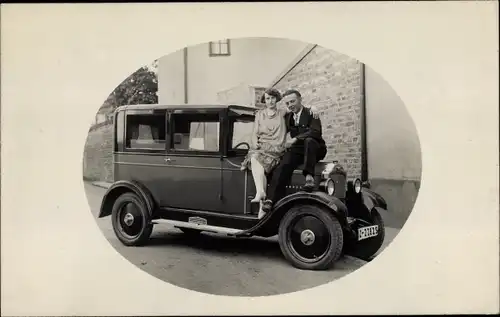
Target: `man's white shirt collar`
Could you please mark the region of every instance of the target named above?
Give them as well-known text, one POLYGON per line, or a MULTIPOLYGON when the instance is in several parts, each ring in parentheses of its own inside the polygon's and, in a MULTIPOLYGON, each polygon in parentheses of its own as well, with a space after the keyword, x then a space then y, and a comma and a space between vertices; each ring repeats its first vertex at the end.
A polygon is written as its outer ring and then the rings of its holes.
POLYGON ((295 114, 294 112, 294 117, 296 125, 298 125, 302 111, 303 111, 303 106, 300 111, 297 113, 295 114))

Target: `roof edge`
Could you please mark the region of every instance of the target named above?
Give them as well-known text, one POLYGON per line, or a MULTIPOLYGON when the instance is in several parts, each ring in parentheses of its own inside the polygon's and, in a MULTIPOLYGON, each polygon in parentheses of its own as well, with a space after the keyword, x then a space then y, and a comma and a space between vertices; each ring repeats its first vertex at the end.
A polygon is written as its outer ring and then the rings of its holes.
POLYGON ((273 87, 277 85, 291 70, 295 68, 295 66, 307 56, 312 50, 318 46, 317 44, 309 44, 305 46, 305 47, 285 68, 268 86, 269 87, 273 87))
POLYGON ((230 103, 225 104, 225 103, 190 104, 184 104, 180 103, 178 104, 143 104, 125 105, 117 107, 114 111, 131 110, 142 110, 140 109, 149 110, 155 110, 172 109, 176 110, 195 109, 226 109, 233 108, 248 109, 255 110, 259 108, 251 105, 247 105, 230 103))

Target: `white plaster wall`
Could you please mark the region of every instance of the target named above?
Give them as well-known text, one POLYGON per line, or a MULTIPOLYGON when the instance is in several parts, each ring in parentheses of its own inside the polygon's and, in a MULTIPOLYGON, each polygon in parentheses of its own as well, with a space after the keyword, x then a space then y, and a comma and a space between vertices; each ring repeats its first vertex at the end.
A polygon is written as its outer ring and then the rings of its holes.
POLYGON ((158 102, 161 104, 184 104, 184 74, 183 51, 182 49, 160 58, 158 62, 158 102))
POLYGON ((419 180, 421 172, 421 156, 419 140, 414 123, 402 100, 386 81, 370 67, 365 66, 366 100, 367 142, 368 170, 369 178, 408 180, 419 180))
MULTIPOLYGON (((189 47, 187 60, 188 70, 188 103, 208 103, 217 102, 217 93, 239 85, 266 86, 272 82, 308 44, 301 42, 282 39, 264 38, 243 38, 231 40, 231 55, 210 57, 208 43, 201 44, 189 47)), ((183 54, 181 50, 172 54, 167 55, 159 59, 159 103, 183 103, 184 99, 183 82, 183 54)))

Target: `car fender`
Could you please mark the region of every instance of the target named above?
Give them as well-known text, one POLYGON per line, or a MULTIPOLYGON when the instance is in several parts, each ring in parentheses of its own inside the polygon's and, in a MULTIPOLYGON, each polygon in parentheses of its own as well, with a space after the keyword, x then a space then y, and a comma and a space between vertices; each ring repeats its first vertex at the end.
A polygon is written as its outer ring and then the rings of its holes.
POLYGON ((369 211, 373 210, 373 208, 378 207, 383 209, 387 211, 387 204, 384 198, 380 195, 373 191, 369 189, 363 188, 362 192, 361 192, 363 204, 366 206, 369 211))
POLYGON ((383 219, 387 219, 388 215, 388 210, 381 207, 373 207, 375 208, 371 210, 372 213, 374 209, 375 210, 379 213, 382 218, 383 219))
POLYGON ((122 194, 128 192, 132 192, 139 196, 146 206, 151 216, 155 207, 155 202, 150 192, 140 183, 136 181, 128 181, 122 180, 114 183, 110 186, 103 197, 99 213, 97 218, 102 218, 110 215, 112 211, 112 207, 116 199, 122 194))
POLYGON ((317 205, 323 206, 334 214, 339 221, 342 227, 347 228, 347 206, 339 199, 322 192, 317 191, 310 193, 301 191, 287 196, 278 201, 270 212, 264 216, 264 218, 253 227, 238 234, 242 236, 249 235, 253 235, 272 236, 276 234, 281 220, 287 211, 294 205, 300 203, 311 203, 317 205))
POLYGON ((275 221, 279 222, 288 209, 292 206, 299 203, 308 203, 308 202, 321 205, 327 207, 326 209, 331 211, 338 219, 343 226, 347 223, 347 206, 339 199, 326 193, 318 191, 313 192, 298 192, 287 196, 278 201, 273 208, 271 218, 267 221, 275 221))

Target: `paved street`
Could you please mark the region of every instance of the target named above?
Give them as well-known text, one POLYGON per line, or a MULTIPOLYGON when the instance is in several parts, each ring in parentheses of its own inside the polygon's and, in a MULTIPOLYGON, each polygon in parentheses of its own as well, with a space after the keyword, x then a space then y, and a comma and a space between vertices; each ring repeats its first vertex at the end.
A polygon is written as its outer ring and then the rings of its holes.
MULTIPOLYGON (((155 225, 149 245, 141 247, 125 247, 118 241, 113 232, 110 221, 110 216, 102 219, 96 219, 105 236, 115 249, 127 259, 149 274, 175 285, 197 291, 219 295, 240 296, 257 296, 272 295, 296 291, 324 284, 341 277, 361 267, 366 262, 348 257, 344 258, 330 271, 304 271, 296 269, 286 262, 282 255, 276 237, 266 239, 258 238, 238 239, 204 232, 200 238, 190 240, 185 237, 180 230, 165 224, 155 225)), ((90 183, 84 183, 92 214, 97 215, 101 200, 105 190, 90 183)), ((386 244, 393 238, 395 234, 389 234, 386 244)))

